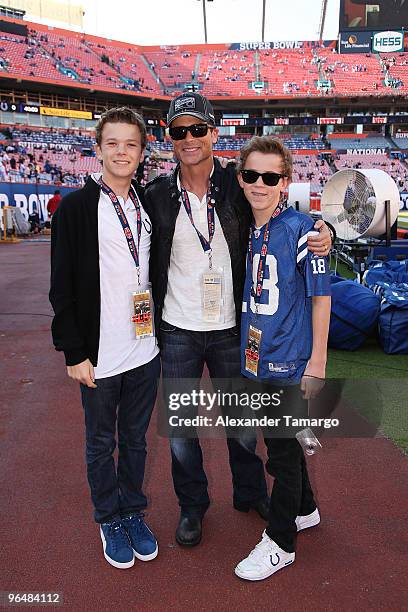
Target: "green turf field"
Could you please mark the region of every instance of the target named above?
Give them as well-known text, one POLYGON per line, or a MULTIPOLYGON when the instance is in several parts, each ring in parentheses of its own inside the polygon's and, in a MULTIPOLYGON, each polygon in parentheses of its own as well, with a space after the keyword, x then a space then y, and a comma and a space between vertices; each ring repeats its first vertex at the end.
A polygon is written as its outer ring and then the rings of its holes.
MULTIPOLYGON (((381 428, 387 437, 392 438, 403 450, 408 451, 408 411, 407 407, 408 389, 408 355, 388 355, 384 353, 375 336, 366 342, 361 348, 354 352, 329 349, 327 372, 327 378, 352 379, 362 379, 362 387, 366 388, 368 380, 373 380, 373 394, 370 400, 374 404, 378 395, 378 402, 382 404, 381 428)), ((349 278, 354 278, 354 274, 343 264, 339 264, 337 270, 340 275, 349 278)), ((355 394, 355 381, 349 385, 355 394)), ((375 414, 375 408, 373 404, 371 413, 375 414)))
POLYGON ((408 212, 400 212, 398 218, 398 226, 399 228, 408 229, 408 212))

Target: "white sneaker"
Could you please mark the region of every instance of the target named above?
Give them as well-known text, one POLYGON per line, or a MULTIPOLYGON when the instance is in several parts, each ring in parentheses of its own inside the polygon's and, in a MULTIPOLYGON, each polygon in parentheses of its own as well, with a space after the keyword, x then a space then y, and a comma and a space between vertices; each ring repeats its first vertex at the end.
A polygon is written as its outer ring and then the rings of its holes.
POLYGON ((311 514, 305 515, 301 515, 297 516, 296 520, 295 520, 298 532, 305 529, 318 525, 320 522, 320 515, 317 507, 311 514))
POLYGON ((262 540, 251 552, 248 557, 241 561, 235 568, 235 574, 240 578, 253 581, 262 580, 270 576, 279 570, 294 562, 295 558, 295 553, 289 553, 282 550, 264 531, 262 535, 262 540))

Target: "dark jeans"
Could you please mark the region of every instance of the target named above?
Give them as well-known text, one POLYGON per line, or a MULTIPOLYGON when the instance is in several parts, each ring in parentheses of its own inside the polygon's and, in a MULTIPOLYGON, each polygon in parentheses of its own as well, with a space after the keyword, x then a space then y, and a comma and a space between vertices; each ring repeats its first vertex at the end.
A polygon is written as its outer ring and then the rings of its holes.
POLYGON ((145 467, 146 449, 145 435, 149 424, 157 393, 158 380, 160 375, 160 359, 158 355, 149 363, 115 376, 95 380, 98 388, 94 389, 81 385, 82 402, 85 414, 86 436, 86 457, 88 481, 90 486, 96 522, 101 523, 118 518, 122 515, 143 510, 148 503, 142 491, 145 467), (116 425, 118 432, 118 460, 116 469, 113 454, 116 444, 116 425))
MULTIPOLYGON (((201 378, 206 363, 211 379, 240 379, 240 338, 237 328, 205 332, 184 330, 162 321, 161 328, 161 352, 163 383, 166 398, 170 389, 183 388, 183 379, 194 379, 198 382, 201 378)), ((171 431, 170 439, 173 483, 183 515, 202 517, 209 506, 208 483, 203 466, 203 457, 198 437, 178 437, 171 431)), ((244 439, 227 438, 230 468, 232 473, 233 495, 233 502, 236 507, 247 508, 254 502, 267 496, 267 491, 263 463, 255 453, 256 445, 256 433, 251 431, 244 439)))
POLYGON ((267 471, 275 478, 272 490, 269 513, 269 523, 266 531, 269 537, 275 541, 285 552, 295 552, 296 532, 295 518, 299 515, 306 515, 311 513, 317 508, 309 480, 305 458, 302 448, 296 439, 277 439, 265 438, 268 452, 267 471))
MULTIPOLYGON (((287 430, 287 434, 291 438, 273 437, 284 435, 285 428, 274 432, 270 429, 264 430, 264 437, 268 453, 268 459, 266 465, 266 471, 274 477, 274 482, 270 501, 269 522, 266 531, 269 537, 275 541, 285 552, 295 552, 297 530, 295 520, 298 515, 307 515, 317 509, 308 475, 307 467, 302 447, 294 436, 302 427, 294 427, 287 430)), ((300 388, 297 384, 296 386, 285 387, 281 407, 264 411, 270 417, 280 417, 284 414, 302 418, 307 416, 308 412, 307 401, 302 399, 300 388)), ((280 388, 261 384, 257 389, 271 393, 280 388)))

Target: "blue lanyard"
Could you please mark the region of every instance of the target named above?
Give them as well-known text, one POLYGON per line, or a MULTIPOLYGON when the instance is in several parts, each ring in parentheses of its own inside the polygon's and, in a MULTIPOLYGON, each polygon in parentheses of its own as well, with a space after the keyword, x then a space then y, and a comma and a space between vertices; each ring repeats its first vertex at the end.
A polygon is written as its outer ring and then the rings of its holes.
MULTIPOLYGON (((281 201, 273 213, 269 221, 266 225, 263 234, 262 244, 256 277, 255 290, 253 279, 251 285, 251 296, 254 298, 256 307, 260 301, 263 287, 263 283, 269 239, 271 222, 275 218, 285 209, 286 205, 285 201, 281 201)), ((250 264, 251 278, 253 273, 253 239, 254 229, 252 224, 250 230, 249 237, 248 252, 250 264)))
POLYGON ((140 272, 139 251, 142 228, 141 206, 138 199, 131 186, 128 195, 135 206, 137 218, 137 246, 136 244, 126 216, 116 195, 104 181, 100 178, 98 182, 103 192, 110 198, 122 227, 125 237, 127 241, 128 247, 136 266, 138 281, 139 286, 140 284, 140 272))
POLYGON ((209 266, 212 270, 212 264, 211 253, 212 255, 211 243, 215 233, 215 210, 213 202, 211 201, 210 192, 207 193, 207 218, 209 239, 207 240, 197 228, 194 223, 191 206, 187 192, 183 187, 181 191, 181 196, 184 207, 192 225, 196 232, 204 252, 209 255, 209 266))

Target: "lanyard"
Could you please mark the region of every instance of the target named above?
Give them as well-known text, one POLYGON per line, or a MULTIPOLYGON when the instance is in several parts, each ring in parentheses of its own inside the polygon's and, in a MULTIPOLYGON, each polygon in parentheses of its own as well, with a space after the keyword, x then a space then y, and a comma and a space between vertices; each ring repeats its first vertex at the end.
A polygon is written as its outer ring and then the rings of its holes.
POLYGON ((207 240, 197 228, 194 223, 191 206, 187 192, 183 187, 181 191, 181 196, 184 207, 192 225, 196 232, 204 252, 208 254, 209 258, 209 268, 212 269, 212 254, 211 243, 215 233, 215 212, 214 205, 209 192, 207 194, 207 218, 209 239, 207 240))
POLYGON ((142 228, 141 208, 139 200, 131 186, 128 195, 135 206, 137 217, 137 246, 136 244, 126 216, 116 195, 105 182, 100 178, 98 183, 105 194, 109 196, 122 227, 125 237, 127 241, 128 247, 136 266, 138 285, 140 285, 140 272, 139 251, 142 228))
MULTIPOLYGON (((256 278, 256 284, 254 290, 254 282, 251 283, 251 295, 255 301, 256 312, 258 312, 258 306, 261 297, 263 286, 263 281, 265 269, 270 230, 270 226, 273 219, 277 217, 285 208, 286 202, 281 201, 273 213, 269 221, 266 225, 263 233, 262 244, 256 278)), ((251 277, 252 279, 253 261, 253 236, 254 230, 251 224, 249 236, 248 252, 250 263, 251 277)))

